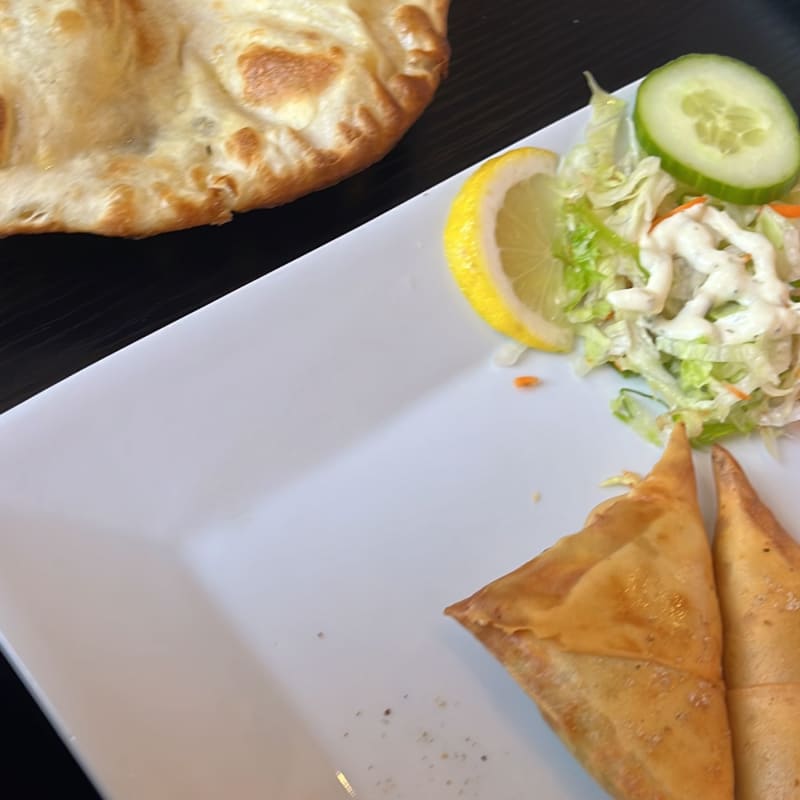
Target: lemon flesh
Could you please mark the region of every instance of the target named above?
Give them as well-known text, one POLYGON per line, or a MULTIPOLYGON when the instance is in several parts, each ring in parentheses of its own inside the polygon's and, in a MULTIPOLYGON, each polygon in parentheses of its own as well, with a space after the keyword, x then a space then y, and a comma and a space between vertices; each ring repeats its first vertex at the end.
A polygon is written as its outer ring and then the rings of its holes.
POLYGON ((556 196, 553 184, 558 158, 552 151, 527 147, 510 151, 486 162, 467 180, 453 203, 444 233, 445 253, 450 270, 473 309, 496 330, 528 346, 541 350, 566 351, 572 347, 573 333, 558 302, 561 295, 563 266, 551 251, 556 214, 556 196))

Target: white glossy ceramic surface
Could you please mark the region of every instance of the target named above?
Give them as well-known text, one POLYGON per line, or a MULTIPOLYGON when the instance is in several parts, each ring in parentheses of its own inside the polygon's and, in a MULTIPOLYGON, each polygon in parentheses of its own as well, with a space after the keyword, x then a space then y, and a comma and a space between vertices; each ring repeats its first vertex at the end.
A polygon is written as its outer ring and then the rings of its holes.
MULTIPOLYGON (((598 483, 623 469, 646 472, 660 453, 612 418, 607 406, 619 380, 608 373, 577 379, 567 357, 531 353, 510 370, 491 364, 500 339, 473 315, 446 271, 441 248, 442 223, 463 176, 457 176, 350 234, 100 362, 0 417, 0 626, 5 647, 97 784, 114 800, 429 798, 600 800, 604 795, 574 762, 503 669, 441 610, 581 526, 587 510, 611 493, 598 483), (543 379, 536 391, 515 390, 512 378, 528 372, 543 379)), ((754 440, 733 446, 766 500, 788 521, 800 510, 792 477, 800 467, 799 443, 787 442, 778 463, 754 440)), ((525 141, 558 150, 579 136, 586 112, 577 113, 525 141)), ((696 461, 706 510, 713 500, 705 455, 696 461)))

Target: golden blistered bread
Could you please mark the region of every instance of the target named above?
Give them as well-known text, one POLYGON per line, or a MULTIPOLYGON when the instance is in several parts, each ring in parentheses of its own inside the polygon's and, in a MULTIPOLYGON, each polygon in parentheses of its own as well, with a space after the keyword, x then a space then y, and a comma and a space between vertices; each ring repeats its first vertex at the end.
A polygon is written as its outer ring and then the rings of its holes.
POLYGON ((446 33, 447 0, 327 0, 320 2, 281 0, 18 0, 0 4, 0 235, 42 231, 87 231, 110 235, 141 236, 202 224, 226 222, 233 212, 280 204, 339 180, 379 159, 391 148, 429 102, 448 64, 446 33))
POLYGON ((712 454, 718 502, 714 557, 724 631, 724 664, 736 770, 736 800, 800 800, 800 546, 782 527, 757 495, 737 461, 723 447, 715 447, 712 454))
POLYGON ((538 706, 543 716, 588 771, 613 797, 625 800, 730 800, 733 795, 733 767, 721 661, 722 633, 709 544, 698 507, 691 451, 683 426, 676 426, 663 456, 651 473, 628 493, 595 509, 581 532, 566 537, 523 566, 446 609, 494 654, 538 706))

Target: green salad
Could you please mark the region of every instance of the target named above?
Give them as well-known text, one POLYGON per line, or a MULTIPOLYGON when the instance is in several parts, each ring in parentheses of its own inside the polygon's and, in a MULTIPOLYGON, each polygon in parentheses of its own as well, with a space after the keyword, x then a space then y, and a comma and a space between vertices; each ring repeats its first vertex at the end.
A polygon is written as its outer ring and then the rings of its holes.
POLYGON ((584 139, 561 158, 556 179, 559 207, 555 251, 564 269, 560 308, 582 342, 579 369, 587 371, 608 363, 625 375, 642 379, 623 388, 613 402, 613 412, 648 439, 659 443, 665 423, 682 420, 695 444, 706 444, 728 435, 758 430, 771 437, 800 417, 800 296, 793 295, 800 282, 800 198, 795 205, 791 194, 800 173, 800 137, 797 118, 786 98, 768 78, 741 62, 721 56, 691 54, 652 72, 639 87, 634 108, 602 90, 590 76, 591 116, 584 139))

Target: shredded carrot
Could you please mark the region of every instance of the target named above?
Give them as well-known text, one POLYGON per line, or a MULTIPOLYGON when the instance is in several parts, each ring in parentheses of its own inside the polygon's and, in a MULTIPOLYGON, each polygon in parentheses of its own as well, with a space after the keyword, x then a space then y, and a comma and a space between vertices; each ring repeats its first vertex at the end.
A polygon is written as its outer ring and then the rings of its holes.
POLYGON ((694 198, 680 205, 661 216, 654 219, 649 230, 650 232, 659 224, 666 219, 674 215, 697 205, 704 203, 708 200, 708 196, 702 195, 694 198))
POLYGON ((536 386, 540 383, 540 379, 538 377, 529 375, 524 375, 522 376, 517 376, 514 380, 514 385, 518 388, 531 388, 536 386))
POLYGON ((750 399, 750 394, 749 394, 738 387, 734 385, 729 383, 725 383, 724 386, 729 392, 741 400, 746 400, 750 399))
POLYGON ((769 205, 774 211, 782 216, 789 218, 800 218, 800 204, 796 204, 776 202, 769 203, 769 205))

